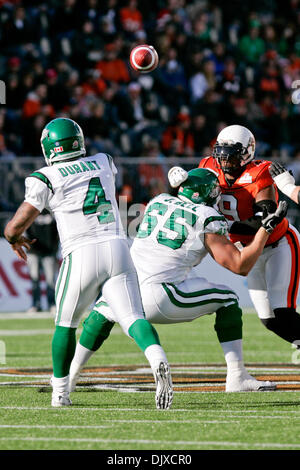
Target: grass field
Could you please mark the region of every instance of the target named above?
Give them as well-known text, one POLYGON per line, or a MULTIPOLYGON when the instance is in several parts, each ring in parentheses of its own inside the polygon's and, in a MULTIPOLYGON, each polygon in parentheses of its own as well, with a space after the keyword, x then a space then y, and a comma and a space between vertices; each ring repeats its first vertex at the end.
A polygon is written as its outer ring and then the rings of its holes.
POLYGON ((221 348, 217 341, 213 327, 214 315, 201 318, 191 323, 156 326, 172 367, 175 394, 171 410, 155 410, 153 378, 143 354, 130 339, 123 334, 117 324, 114 328, 111 336, 88 363, 76 391, 72 395, 73 406, 59 409, 50 408, 51 392, 49 381, 51 370, 51 340, 54 327, 52 318, 47 314, 28 315, 0 314, 0 336, 2 348, 2 363, 0 367, 0 450, 189 450, 300 450, 300 365, 293 363, 298 356, 292 346, 264 329, 255 314, 245 313, 244 318, 244 359, 249 371, 259 378, 272 378, 280 387, 276 392, 224 393, 224 387, 226 370, 221 348))

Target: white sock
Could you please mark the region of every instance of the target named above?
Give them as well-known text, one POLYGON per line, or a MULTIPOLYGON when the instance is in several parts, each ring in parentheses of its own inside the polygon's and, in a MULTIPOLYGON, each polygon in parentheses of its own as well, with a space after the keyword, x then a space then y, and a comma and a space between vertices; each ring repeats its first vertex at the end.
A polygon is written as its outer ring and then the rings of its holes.
POLYGON ((163 349, 160 345, 154 344, 149 346, 145 349, 144 353, 151 367, 154 376, 155 376, 155 372, 161 362, 168 362, 167 359, 166 355, 163 349))
POLYGON ((237 340, 220 343, 223 350, 225 359, 227 366, 227 374, 237 373, 245 371, 243 359, 242 344, 242 339, 237 340))
POLYGON ((72 372, 77 368, 75 367, 79 367, 79 370, 86 364, 95 351, 90 350, 83 346, 78 342, 76 348, 74 356, 71 365, 70 370, 70 372, 72 367, 72 372))
POLYGON ((58 394, 61 393, 68 392, 69 388, 69 375, 66 376, 62 378, 57 378, 53 376, 52 375, 51 382, 53 388, 53 392, 58 394))

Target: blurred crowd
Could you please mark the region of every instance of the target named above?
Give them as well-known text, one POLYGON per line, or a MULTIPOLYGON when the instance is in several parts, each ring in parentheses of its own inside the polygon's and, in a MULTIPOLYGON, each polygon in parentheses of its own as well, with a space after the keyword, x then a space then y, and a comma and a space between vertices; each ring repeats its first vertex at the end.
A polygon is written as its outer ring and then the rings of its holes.
MULTIPOLYGON (((102 151, 118 156, 159 158, 163 163, 169 157, 202 157, 208 155, 218 132, 227 125, 234 123, 249 127, 257 139, 257 157, 278 158, 288 161, 300 158, 300 107, 297 92, 297 82, 300 78, 300 0, 213 0, 119 0, 22 0, 0 0, 0 79, 6 83, 6 104, 0 106, 0 156, 13 159, 19 156, 41 156, 40 135, 45 123, 56 117, 65 116, 76 120, 83 128, 89 153, 102 151), (130 51, 136 44, 153 44, 160 58, 158 69, 148 74, 139 74, 130 67, 129 60, 130 51)), ((165 182, 163 166, 154 167, 144 164, 139 167, 139 179, 145 187, 144 199, 159 191, 165 182)), ((127 182, 125 174, 121 189, 131 202, 136 199, 129 176, 127 182)))

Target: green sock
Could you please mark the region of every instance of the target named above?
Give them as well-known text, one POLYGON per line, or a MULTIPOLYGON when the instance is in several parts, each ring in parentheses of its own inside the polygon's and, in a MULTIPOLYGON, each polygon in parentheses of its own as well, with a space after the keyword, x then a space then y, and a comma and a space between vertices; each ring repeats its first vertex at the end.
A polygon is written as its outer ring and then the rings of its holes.
POLYGON ((76 344, 76 328, 70 328, 66 327, 56 326, 52 341, 52 350, 53 372, 54 377, 59 378, 66 377, 69 373, 69 368, 75 352, 76 344))
POLYGON ((145 319, 138 319, 131 325, 128 331, 129 335, 134 339, 136 343, 140 348, 143 352, 149 346, 155 344, 160 345, 158 334, 154 327, 145 319))
POLYGON ((98 350, 102 344, 108 337, 115 323, 111 322, 105 318, 102 314, 94 310, 90 314, 83 323, 83 330, 79 339, 79 343, 86 348, 92 351, 98 350))
POLYGON ((242 339, 242 311, 238 304, 234 304, 227 307, 223 307, 217 310, 216 315, 215 326, 214 326, 220 343, 242 339))

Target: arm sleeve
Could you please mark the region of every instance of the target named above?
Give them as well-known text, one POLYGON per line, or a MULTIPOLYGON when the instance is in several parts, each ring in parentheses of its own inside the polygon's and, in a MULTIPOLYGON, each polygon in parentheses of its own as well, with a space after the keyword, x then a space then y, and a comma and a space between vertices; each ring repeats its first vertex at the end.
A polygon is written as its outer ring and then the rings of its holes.
POLYGON ((48 207, 48 200, 50 191, 46 184, 42 181, 34 177, 27 177, 25 180, 25 202, 29 203, 41 212, 46 207, 48 207))
POLYGON ((226 219, 221 215, 217 215, 215 216, 211 216, 209 217, 205 220, 203 225, 204 229, 204 233, 214 233, 227 236, 228 234, 228 225, 226 219))

